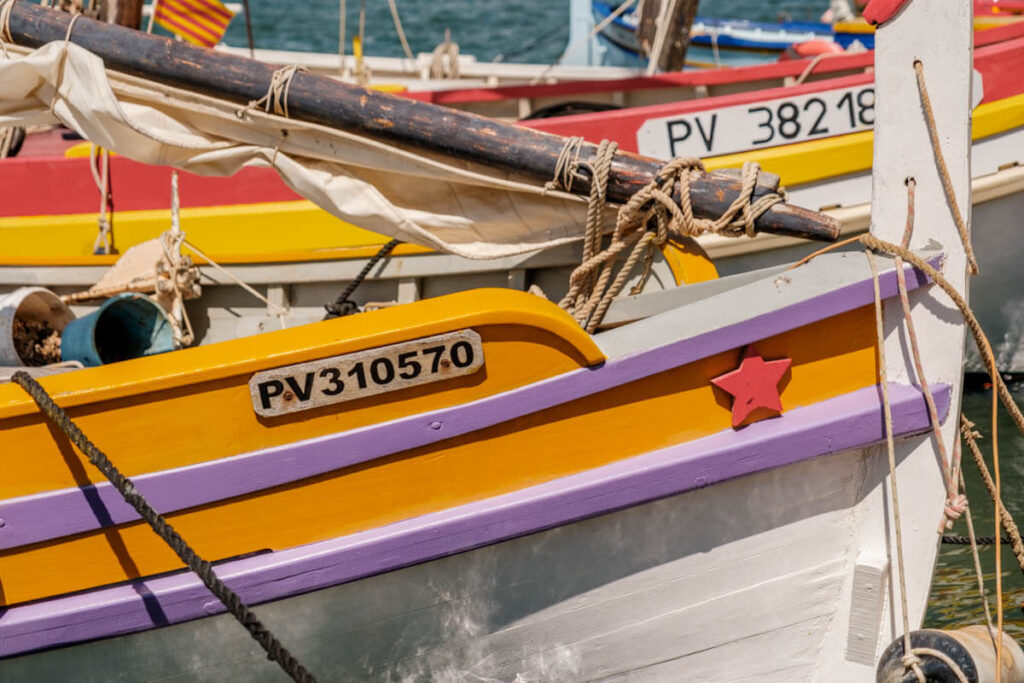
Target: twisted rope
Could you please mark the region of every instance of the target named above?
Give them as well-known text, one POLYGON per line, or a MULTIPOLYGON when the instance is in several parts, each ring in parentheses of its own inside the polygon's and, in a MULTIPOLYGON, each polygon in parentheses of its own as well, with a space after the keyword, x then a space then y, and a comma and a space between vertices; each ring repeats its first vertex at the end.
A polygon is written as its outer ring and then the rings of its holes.
POLYGON ((238 117, 243 119, 245 114, 254 109, 262 107, 265 112, 289 118, 288 105, 288 96, 292 79, 298 71, 308 71, 305 67, 296 64, 292 64, 281 68, 273 72, 267 93, 259 99, 250 101, 245 108, 238 111, 238 117))
POLYGON ((879 371, 883 402, 886 444, 888 459, 896 547, 904 646, 903 667, 913 671, 920 683, 925 683, 925 678, 920 667, 920 659, 913 653, 910 633, 909 610, 906 593, 906 583, 901 520, 898 491, 892 414, 888 383, 887 368, 885 353, 885 338, 882 299, 880 291, 879 275, 873 249, 867 249, 866 254, 872 274, 876 327, 877 345, 879 356, 879 371))
POLYGON ((933 110, 924 77, 923 70, 923 63, 919 60, 914 60, 914 68, 919 92, 923 107, 931 144, 944 191, 957 229, 964 247, 971 274, 976 275, 979 271, 978 266, 968 234, 966 223, 960 209, 953 187, 947 164, 942 153, 933 110))
POLYGON ((305 683, 315 683, 315 679, 276 638, 244 603, 216 574, 211 564, 201 558, 137 490, 131 480, 123 475, 102 451, 91 442, 37 381, 24 371, 17 371, 10 379, 25 390, 48 419, 67 436, 70 440, 108 480, 122 496, 203 583, 263 648, 270 659, 274 660, 293 680, 305 683))
MULTIPOLYGON (((760 166, 754 162, 743 163, 741 179, 741 190, 729 207, 717 219, 699 218, 694 215, 690 194, 690 180, 705 172, 704 164, 696 158, 678 158, 666 163, 650 183, 638 191, 619 210, 615 227, 608 246, 602 251, 597 250, 602 238, 603 216, 607 203, 606 189, 612 161, 618 146, 606 140, 599 145, 593 161, 589 165, 592 178, 582 263, 571 274, 569 291, 559 305, 568 312, 591 334, 596 330, 611 303, 623 288, 642 258, 644 266, 640 279, 631 293, 638 293, 649 275, 655 250, 673 236, 694 237, 708 232, 731 237, 754 236, 756 219, 773 205, 785 200, 782 193, 770 193, 752 201, 760 166), (615 265, 625 253, 625 261, 616 274, 615 265), (673 199, 677 183, 679 187, 679 203, 673 199)), ((580 177, 573 168, 578 151, 573 154, 577 144, 573 139, 566 143, 556 168, 554 183, 566 184, 565 178, 580 177)))
MULTIPOLYGON (((953 522, 961 517, 968 507, 967 497, 960 492, 955 474, 959 468, 959 450, 954 448, 952 461, 948 456, 934 397, 929 387, 924 367, 910 305, 905 273, 902 259, 896 255, 894 262, 897 277, 898 291, 906 326, 911 354, 918 382, 924 396, 935 440, 938 458, 947 496, 944 512, 945 516, 939 531, 952 528, 953 522)), ((913 232, 915 219, 915 200, 916 180, 910 177, 907 181, 907 218, 901 245, 902 249, 908 249, 913 232)))
POLYGON ((7 43, 14 43, 10 28, 10 19, 15 0, 0 0, 0 48, 3 52, 5 58, 11 58, 7 48, 7 43))
POLYGON ((414 60, 414 56, 407 41, 398 10, 396 0, 388 0, 391 13, 396 31, 400 40, 404 53, 409 60, 414 60))
MULTIPOLYGON (((973 541, 969 536, 951 535, 941 535, 941 543, 949 545, 970 545, 973 543, 977 545, 995 545, 997 541, 994 537, 976 537, 973 541)), ((1014 542, 1009 536, 1005 535, 1000 538, 998 542, 1004 545, 1010 545, 1014 542)))
MULTIPOLYGON (((996 490, 993 478, 977 442, 981 435, 975 428, 975 424, 968 419, 965 415, 961 415, 960 430, 963 440, 967 445, 980 472, 984 484, 990 496, 995 500, 996 490)), ((1024 541, 1016 524, 1011 514, 1000 499, 997 512, 1003 528, 1007 533, 1015 556, 1023 575, 1024 573, 1024 541)))
POLYGON ((581 177, 578 172, 580 164, 580 155, 584 140, 580 135, 567 138, 557 160, 552 180, 545 184, 544 191, 562 190, 567 192, 571 192, 573 182, 575 178, 581 177))
POLYGON ((370 258, 354 279, 350 282, 333 303, 324 305, 327 314, 326 319, 345 316, 358 311, 358 305, 349 298, 366 278, 377 263, 393 251, 393 249, 402 242, 397 239, 393 239, 383 245, 377 253, 370 258))

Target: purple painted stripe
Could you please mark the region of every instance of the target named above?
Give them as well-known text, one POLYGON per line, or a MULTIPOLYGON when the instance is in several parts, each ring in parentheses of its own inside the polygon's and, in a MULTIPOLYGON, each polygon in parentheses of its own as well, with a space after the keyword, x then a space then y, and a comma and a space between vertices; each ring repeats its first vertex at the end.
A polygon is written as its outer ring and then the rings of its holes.
MULTIPOLYGON (((248 603, 260 603, 317 590, 494 543, 738 477, 840 451, 879 443, 885 437, 879 388, 869 387, 735 431, 731 430, 504 495, 328 541, 225 563, 216 570, 248 603)), ((222 607, 192 574, 182 573, 11 608, 0 616, 0 656, 148 629, 222 612, 222 607), (164 618, 157 624, 145 602, 157 602, 164 618)), ((891 384, 894 432, 898 437, 923 432, 930 427, 923 396, 917 388, 891 384)), ((950 405, 950 386, 937 384, 933 389, 941 419, 945 421, 950 405)))
MULTIPOLYGON (((466 404, 341 433, 185 467, 140 475, 131 479, 156 509, 165 514, 289 483, 482 429, 635 381, 731 349, 864 306, 874 300, 873 282, 868 278, 830 292, 732 325, 610 361, 601 366, 573 371, 531 385, 466 404)), ((0 549, 8 549, 136 520, 138 515, 108 483, 70 488, 0 502, 0 549)), ((880 273, 881 296, 888 298, 896 294, 895 269, 880 273)), ((929 283, 923 274, 907 265, 907 285, 910 290, 929 283)))

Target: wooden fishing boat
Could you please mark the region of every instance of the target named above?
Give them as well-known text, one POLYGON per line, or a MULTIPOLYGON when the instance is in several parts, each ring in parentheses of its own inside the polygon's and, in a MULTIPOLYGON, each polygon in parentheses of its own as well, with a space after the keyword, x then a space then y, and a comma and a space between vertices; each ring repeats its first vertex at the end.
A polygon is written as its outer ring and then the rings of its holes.
MULTIPOLYGON (((784 85, 808 69, 806 60, 714 72, 656 75, 600 84, 584 83, 406 93, 407 97, 460 109, 514 117, 516 112, 558 107, 569 99, 603 105, 617 92, 621 103, 671 103, 523 122, 526 127, 599 141, 614 138, 622 147, 665 159, 677 153, 703 157, 707 168, 727 168, 749 157, 780 176, 795 203, 822 209, 842 221, 844 233, 866 230, 870 211, 872 53, 822 59, 800 85, 784 85), (765 141, 764 109, 787 113, 790 106, 799 108, 796 136, 788 123, 765 141), (718 120, 725 116, 741 117, 731 128, 718 120)), ((182 174, 181 221, 193 244, 286 309, 289 324, 314 321, 336 293, 330 280, 354 278, 387 238, 336 219, 286 187, 271 168, 247 168, 239 175, 221 179, 182 174)), ((1024 58, 1024 22, 975 34, 980 103, 974 114, 974 214, 977 248, 987 266, 974 283, 975 307, 996 343, 1000 368, 1007 372, 1024 372, 1024 303, 1012 293, 1024 289, 1013 249, 1012 219, 1021 209, 1024 96, 1013 66, 1024 58)), ((18 189, 0 209, 1 289, 42 283, 64 294, 88 289, 117 258, 94 254, 98 197, 87 157, 55 158, 40 145, 38 152, 0 162, 3 186, 18 189)), ((359 302, 407 302, 469 285, 528 288, 534 283, 555 299, 564 293, 565 276, 579 259, 579 245, 496 261, 466 261, 431 252, 417 245, 401 245, 359 293, 359 302)), ((766 235, 750 241, 700 238, 710 262, 697 251, 667 246, 650 287, 674 286, 798 259, 815 247, 780 236, 766 235)), ((116 206, 114 238, 119 251, 162 233, 168 227, 169 170, 114 156, 111 160, 116 206)), ((276 324, 280 311, 235 288, 232 279, 210 266, 203 266, 203 281, 212 289, 203 304, 192 307, 203 339, 218 340, 276 324), (220 302, 212 318, 207 311, 215 299, 220 302), (232 310, 245 310, 240 323, 232 310)), ((967 366, 975 373, 985 370, 973 350, 967 366)))
MULTIPOLYGON (((607 137, 617 140, 623 148, 666 159, 678 155, 702 157, 708 169, 734 165, 740 158, 757 160, 766 170, 779 174, 794 202, 824 210, 841 220, 848 235, 865 230, 869 223, 874 77, 868 73, 755 92, 745 92, 677 103, 527 122, 532 128, 596 140, 607 137)), ((1006 246, 1015 242, 1012 217, 1024 210, 1024 174, 1020 165, 1024 160, 1024 89, 1015 74, 1017 65, 1024 62, 1024 41, 1018 26, 998 30, 1016 32, 1018 37, 990 44, 975 44, 976 106, 973 116, 973 214, 976 248, 989 267, 971 284, 975 307, 996 345, 1000 369, 1009 372, 1024 372, 1024 301, 1014 293, 1024 290, 1015 252, 1006 246)), ((812 250, 783 239, 761 238, 743 243, 730 243, 710 237, 700 241, 722 273, 734 273, 799 258, 812 250)), ((984 372, 981 362, 973 352, 968 366, 971 371, 984 372)))
MULTIPOLYGON (((709 68, 745 66, 775 61, 785 55, 809 56, 842 52, 858 42, 860 49, 874 49, 874 27, 862 18, 830 23, 815 21, 783 21, 773 22, 712 18, 697 16, 692 26, 686 62, 693 66, 709 68)), ((597 44, 590 54, 594 64, 642 68, 647 65, 647 58, 637 38, 638 12, 635 4, 619 14, 615 11, 624 3, 605 0, 591 0, 592 25, 604 27, 596 34, 597 44)), ((1002 11, 991 2, 975 0, 975 29, 981 31, 1020 20, 1013 5, 1002 11)))
MULTIPOLYGON (((937 525, 958 491, 944 486, 945 459, 936 439, 952 444, 959 406, 964 323, 942 288, 965 292, 969 249, 946 202, 934 154, 945 157, 953 204, 963 216, 970 212, 970 17, 949 4, 911 0, 878 31, 878 116, 872 228, 873 238, 899 243, 908 223, 906 177, 918 184, 910 252, 868 240, 879 254, 829 253, 795 267, 625 298, 613 316, 617 327, 591 335, 551 302, 521 292, 472 290, 364 314, 153 356, 0 386, 0 441, 8 466, 0 488, 0 571, 5 609, 0 616, 0 673, 5 680, 205 678, 215 680, 269 680, 277 672, 203 585, 210 586, 296 680, 426 678, 705 680, 728 676, 769 680, 865 680, 887 642, 921 622, 938 545, 937 525), (139 519, 139 510, 172 538, 139 501, 127 506, 60 431, 71 428, 41 392, 49 394, 96 446, 77 441, 97 463, 99 446, 181 534, 172 553, 139 519), (942 148, 932 150, 912 60, 922 64, 942 148), (235 592, 216 584, 208 565, 196 564, 203 579, 181 570, 186 538, 235 592), (24 388, 58 419, 48 423, 24 388), (906 315, 899 306, 903 287, 912 291, 906 315), (258 605, 255 623, 238 599, 258 605)), ((218 74, 208 53, 94 24, 15 2, 9 17, 13 39, 43 47, 13 62, 23 69, 67 61, 57 85, 100 64, 82 45, 135 76, 107 76, 149 93, 139 74, 182 64, 186 80, 218 74), (149 50, 134 62, 121 40, 142 40, 149 50)), ((362 103, 362 134, 394 141, 401 118, 426 106, 293 74, 291 115, 271 118, 290 132, 278 151, 290 157, 315 109, 300 96, 315 87, 323 111, 346 112, 345 102, 362 103), (373 116, 390 106, 388 126, 373 116)), ((547 140, 527 131, 489 147, 462 116, 438 115, 440 121, 461 123, 446 145, 471 144, 495 166, 510 153, 520 164, 533 157, 515 142, 547 140)), ((643 159, 616 156, 604 195, 617 202, 645 184, 643 159)), ((270 88, 272 71, 250 66, 221 81, 227 114, 238 107, 239 87, 270 88)), ((56 117, 81 109, 96 92, 57 87, 56 117)), ((108 112, 100 108, 77 120, 85 133, 98 132, 108 112)), ((778 203, 760 222, 809 217, 778 203)), ((215 97, 192 93, 192 109, 213 116, 215 97)), ((145 108, 170 105, 138 99, 136 126, 149 121, 145 108)), ((689 187, 696 205, 704 194, 699 174, 689 187)), ((585 145, 582 162, 609 153, 585 145)), ((421 124, 421 148, 437 128, 421 124)))

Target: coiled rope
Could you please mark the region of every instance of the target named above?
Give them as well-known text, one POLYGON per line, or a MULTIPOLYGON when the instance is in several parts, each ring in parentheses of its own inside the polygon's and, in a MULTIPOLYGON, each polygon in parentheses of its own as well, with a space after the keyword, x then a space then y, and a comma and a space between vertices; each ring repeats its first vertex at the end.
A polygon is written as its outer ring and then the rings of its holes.
POLYGON ((222 603, 265 651, 269 659, 275 661, 293 680, 305 683, 315 683, 315 679, 263 624, 234 591, 229 588, 216 574, 211 564, 197 555, 191 547, 136 489, 132 481, 123 475, 102 451, 92 443, 38 382, 25 371, 17 371, 10 379, 25 390, 52 424, 62 431, 68 438, 108 480, 123 497, 187 566, 222 603))
POLYGON ((586 167, 590 170, 591 183, 582 262, 571 274, 569 291, 559 304, 588 332, 593 333, 599 325, 612 301, 617 297, 642 259, 645 267, 632 293, 638 293, 649 275, 655 249, 673 237, 695 237, 709 232, 729 237, 754 236, 756 219, 775 204, 784 201, 784 193, 769 193, 753 200, 759 169, 757 162, 745 162, 742 168, 740 193, 717 219, 699 218, 694 215, 690 194, 690 181, 706 172, 701 159, 681 157, 667 162, 649 184, 638 191, 619 209, 614 230, 607 247, 601 251, 608 184, 612 162, 618 147, 614 142, 603 139, 590 163, 579 161, 582 138, 568 138, 557 162, 554 177, 544 188, 570 190, 574 178, 581 177, 578 169, 586 167), (616 264, 624 253, 625 261, 616 273, 616 264), (679 201, 673 199, 678 184, 679 201))

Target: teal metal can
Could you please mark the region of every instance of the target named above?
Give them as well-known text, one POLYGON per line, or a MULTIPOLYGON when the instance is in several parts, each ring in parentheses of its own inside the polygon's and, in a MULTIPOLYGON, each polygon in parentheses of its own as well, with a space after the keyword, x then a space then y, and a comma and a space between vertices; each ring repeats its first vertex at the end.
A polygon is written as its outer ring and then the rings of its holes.
POLYGON ((161 306, 144 295, 136 293, 123 293, 104 302, 96 311, 70 322, 64 329, 61 341, 61 357, 63 361, 79 361, 87 367, 97 366, 170 351, 174 349, 173 329, 169 317, 161 306))

